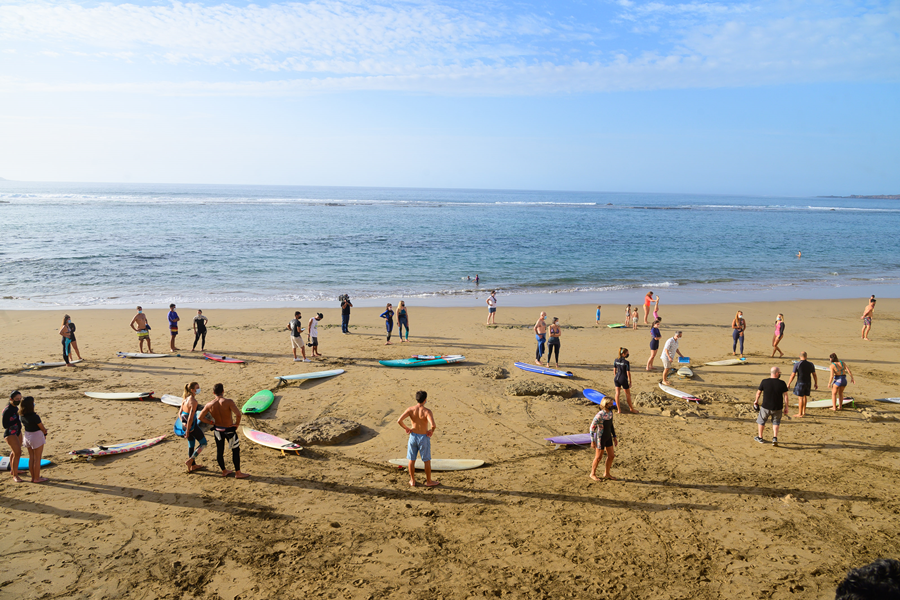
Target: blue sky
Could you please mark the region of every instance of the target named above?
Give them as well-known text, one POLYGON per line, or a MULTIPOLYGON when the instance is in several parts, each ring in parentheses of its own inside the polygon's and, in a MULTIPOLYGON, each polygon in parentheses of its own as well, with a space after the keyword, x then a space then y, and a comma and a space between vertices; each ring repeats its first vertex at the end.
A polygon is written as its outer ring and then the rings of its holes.
POLYGON ((559 2, 380 2, 333 0, 270 3, 72 2, 0 0, 0 176, 15 180, 112 181, 507 188, 789 195, 900 192, 900 2, 673 2, 632 0, 559 2))

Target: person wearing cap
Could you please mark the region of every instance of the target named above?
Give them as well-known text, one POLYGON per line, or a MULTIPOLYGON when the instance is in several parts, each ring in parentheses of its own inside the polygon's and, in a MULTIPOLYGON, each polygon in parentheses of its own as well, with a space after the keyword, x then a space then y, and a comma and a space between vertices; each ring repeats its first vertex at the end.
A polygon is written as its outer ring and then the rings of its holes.
POLYGON ((176 304, 170 304, 170 310, 167 316, 171 335, 170 340, 170 349, 174 352, 179 350, 175 346, 175 340, 178 333, 178 322, 180 319, 176 311, 175 313, 176 304))
POLYGON ((323 313, 317 313, 316 316, 309 320, 307 333, 308 343, 312 349, 311 357, 318 357, 322 356, 318 351, 318 339, 317 322, 323 319, 323 313))

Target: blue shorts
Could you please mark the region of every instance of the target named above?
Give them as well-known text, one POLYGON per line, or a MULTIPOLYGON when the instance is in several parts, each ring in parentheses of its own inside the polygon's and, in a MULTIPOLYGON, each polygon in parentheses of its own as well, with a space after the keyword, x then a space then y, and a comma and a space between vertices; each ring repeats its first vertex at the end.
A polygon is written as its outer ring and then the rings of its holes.
POLYGON ((423 462, 427 462, 431 460, 431 453, 430 438, 424 434, 410 433, 409 437, 407 455, 407 460, 412 461, 416 460, 417 453, 423 462))
POLYGON ((841 375, 834 377, 833 386, 836 387, 843 387, 847 386, 847 381, 846 376, 842 375, 841 375))

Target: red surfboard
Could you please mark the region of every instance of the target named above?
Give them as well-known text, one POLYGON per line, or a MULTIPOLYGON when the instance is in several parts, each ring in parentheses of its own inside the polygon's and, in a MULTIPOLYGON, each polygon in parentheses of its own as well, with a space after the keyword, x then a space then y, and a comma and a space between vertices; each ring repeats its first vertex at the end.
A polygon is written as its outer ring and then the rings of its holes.
POLYGON ((204 353, 204 357, 207 359, 219 362, 227 363, 240 364, 246 363, 245 361, 239 359, 218 355, 208 353, 204 353))

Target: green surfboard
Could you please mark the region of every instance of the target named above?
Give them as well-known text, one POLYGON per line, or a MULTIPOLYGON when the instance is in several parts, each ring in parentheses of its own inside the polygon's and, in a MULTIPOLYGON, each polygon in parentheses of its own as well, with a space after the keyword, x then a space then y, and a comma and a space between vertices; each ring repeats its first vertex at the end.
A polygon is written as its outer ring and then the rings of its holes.
POLYGON ((244 405, 241 410, 243 414, 255 414, 263 412, 271 406, 274 401, 274 395, 272 391, 268 390, 262 390, 253 395, 244 405))

